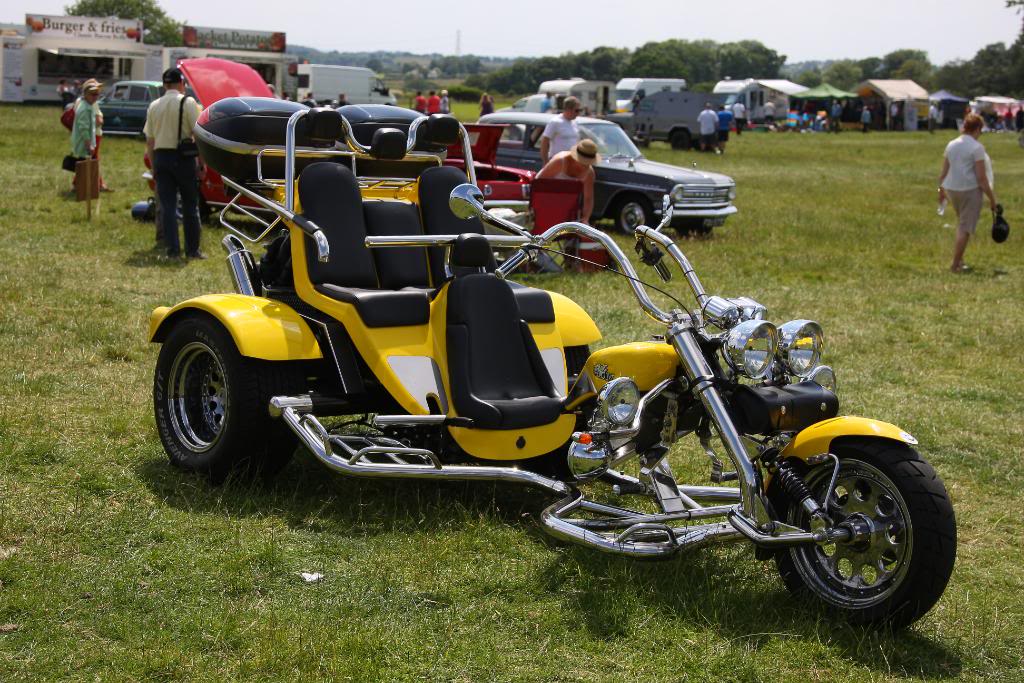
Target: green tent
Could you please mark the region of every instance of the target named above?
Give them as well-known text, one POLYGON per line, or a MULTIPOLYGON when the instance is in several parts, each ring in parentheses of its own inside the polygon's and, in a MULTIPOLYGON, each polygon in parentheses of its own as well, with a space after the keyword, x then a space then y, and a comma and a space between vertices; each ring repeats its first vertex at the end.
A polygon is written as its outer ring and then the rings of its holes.
POLYGON ((859 97, 856 93, 845 91, 834 87, 826 83, 824 83, 816 87, 809 89, 792 96, 790 96, 796 99, 813 100, 842 99, 850 99, 859 97))

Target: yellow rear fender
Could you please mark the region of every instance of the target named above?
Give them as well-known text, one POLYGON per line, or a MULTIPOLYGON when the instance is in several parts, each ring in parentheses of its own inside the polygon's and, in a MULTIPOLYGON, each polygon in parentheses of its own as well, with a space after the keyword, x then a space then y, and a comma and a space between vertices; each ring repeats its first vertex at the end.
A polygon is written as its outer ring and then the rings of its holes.
POLYGON ((784 458, 794 457, 804 460, 816 455, 830 452, 832 441, 837 438, 850 436, 869 437, 891 440, 902 444, 914 446, 918 441, 911 435, 897 426, 883 421, 853 416, 842 416, 823 421, 806 428, 798 433, 780 454, 784 458))
POLYGON ((151 342, 163 342, 178 320, 189 313, 201 312, 218 320, 230 333, 240 354, 247 357, 276 361, 321 359, 322 355, 315 337, 307 323, 289 306, 266 298, 233 294, 212 294, 198 297, 182 302, 173 307, 158 307, 150 315, 149 338, 151 342))

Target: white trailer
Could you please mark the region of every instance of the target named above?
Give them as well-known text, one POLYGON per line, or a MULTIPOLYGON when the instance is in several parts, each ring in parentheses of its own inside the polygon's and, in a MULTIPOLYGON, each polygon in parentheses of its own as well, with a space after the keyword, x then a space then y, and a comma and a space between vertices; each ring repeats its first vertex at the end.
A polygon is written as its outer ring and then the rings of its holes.
POLYGON ((633 111, 633 98, 642 91, 642 97, 650 96, 660 92, 682 92, 687 90, 687 81, 683 79, 655 78, 622 78, 616 85, 616 113, 623 113, 633 111))
POLYGON ((340 95, 344 94, 348 104, 396 104, 396 98, 371 69, 361 67, 313 64, 298 64, 297 69, 297 98, 302 101, 310 91, 317 102, 327 103, 337 101, 340 95))
POLYGON ((578 78, 552 80, 541 83, 537 91, 539 95, 551 95, 552 101, 552 111, 561 111, 565 98, 571 95, 579 99, 583 107, 583 115, 599 116, 614 111, 614 84, 609 81, 589 81, 578 78))
POLYGON ((739 101, 745 105, 750 120, 759 122, 764 120, 764 106, 771 101, 775 108, 775 118, 784 120, 790 106, 790 97, 806 90, 806 87, 783 79, 753 79, 733 80, 727 79, 717 83, 712 92, 726 96, 725 101, 726 106, 730 106, 739 101))

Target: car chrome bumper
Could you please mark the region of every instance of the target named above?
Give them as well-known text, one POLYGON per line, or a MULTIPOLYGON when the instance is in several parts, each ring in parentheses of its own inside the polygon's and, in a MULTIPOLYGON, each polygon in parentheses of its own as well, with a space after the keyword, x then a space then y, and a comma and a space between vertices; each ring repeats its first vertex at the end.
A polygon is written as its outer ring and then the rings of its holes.
POLYGON ((484 200, 484 207, 489 210, 495 208, 509 208, 524 211, 529 208, 529 200, 484 200))
POLYGON ((693 205, 679 204, 675 204, 673 211, 673 218, 714 218, 731 216, 739 211, 734 205, 729 205, 718 207, 708 207, 694 208, 693 205))

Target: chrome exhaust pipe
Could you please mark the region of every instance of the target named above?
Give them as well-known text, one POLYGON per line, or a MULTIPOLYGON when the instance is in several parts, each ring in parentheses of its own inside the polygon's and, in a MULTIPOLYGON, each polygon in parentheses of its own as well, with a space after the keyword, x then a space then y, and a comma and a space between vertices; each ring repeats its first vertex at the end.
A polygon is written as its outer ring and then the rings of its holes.
POLYGON ((222 239, 221 244, 227 254, 227 263, 237 292, 246 296, 256 296, 256 265, 252 253, 246 248, 238 237, 228 234, 222 239))

